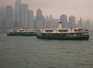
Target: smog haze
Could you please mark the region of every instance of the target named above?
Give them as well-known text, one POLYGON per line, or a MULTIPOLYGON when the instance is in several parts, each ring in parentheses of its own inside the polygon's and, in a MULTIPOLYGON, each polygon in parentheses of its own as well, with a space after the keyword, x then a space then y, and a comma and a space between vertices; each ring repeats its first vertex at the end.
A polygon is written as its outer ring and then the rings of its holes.
MULTIPOLYGON (((75 19, 79 19, 81 17, 83 19, 87 19, 92 20, 93 16, 92 11, 93 13, 93 7, 92 9, 93 3, 92 5, 93 1, 93 0, 22 0, 22 3, 27 4, 28 4, 28 7, 29 9, 34 11, 34 17, 36 14, 36 10, 39 8, 43 9, 42 10, 42 12, 44 16, 52 14, 51 15, 55 18, 59 18, 61 16, 59 15, 66 14, 68 16, 73 15, 77 18, 75 19)), ((2 6, 6 7, 8 5, 12 5, 13 8, 15 8, 15 0, 0 0, 0 6, 2 6)))

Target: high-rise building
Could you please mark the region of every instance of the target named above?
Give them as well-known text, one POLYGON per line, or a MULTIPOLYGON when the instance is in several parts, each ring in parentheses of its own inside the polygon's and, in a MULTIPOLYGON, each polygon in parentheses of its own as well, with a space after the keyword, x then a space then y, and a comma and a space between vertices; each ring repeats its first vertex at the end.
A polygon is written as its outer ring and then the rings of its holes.
POLYGON ((37 21, 37 29, 40 29, 44 27, 43 24, 44 26, 44 22, 42 21, 37 21))
POLYGON ((41 29, 43 26, 43 22, 44 18, 42 14, 42 10, 39 8, 37 11, 36 15, 36 19, 37 29, 41 29))
POLYGON ((52 20, 52 15, 50 15, 50 20, 52 20))
POLYGON ((37 11, 36 16, 36 20, 41 21, 43 20, 42 10, 39 8, 37 11))
POLYGON ((22 4, 21 6, 20 4, 19 14, 20 12, 19 19, 19 26, 22 27, 28 27, 28 5, 26 4, 22 4))
POLYGON ((19 8, 21 4, 21 0, 16 0, 15 3, 15 26, 18 26, 19 24, 19 16, 20 12, 19 14, 19 8))
POLYGON ((0 13, 0 28, 2 28, 3 24, 3 15, 1 11, 0 13))
POLYGON ((93 20, 90 25, 92 32, 93 30, 93 20))
POLYGON ((28 12, 28 17, 29 21, 28 19, 29 23, 28 21, 29 27, 34 28, 34 17, 33 12, 34 11, 30 10, 28 12))
POLYGON ((67 20, 67 16, 64 14, 60 16, 60 22, 62 22, 62 28, 67 28, 68 26, 67 20))
POLYGON ((69 18, 69 26, 68 24, 69 28, 75 27, 75 17, 71 15, 69 18))
POLYGON ((46 14, 46 21, 50 20, 49 19, 49 18, 46 14))
POLYGON ((78 26, 79 28, 83 28, 83 22, 81 17, 80 20, 78 22, 78 26))
POLYGON ((7 6, 6 8, 6 12, 5 16, 6 18, 4 19, 6 19, 5 23, 5 27, 9 29, 10 28, 12 27, 13 23, 13 11, 11 6, 7 6))
POLYGON ((5 28, 6 24, 5 26, 6 20, 4 16, 3 19, 3 24, 2 25, 4 30, 5 28))
POLYGON ((86 27, 89 31, 90 29, 90 21, 88 20, 86 20, 85 25, 85 29, 86 27))
POLYGON ((3 20, 4 14, 5 11, 3 10, 5 10, 4 7, 0 6, 0 27, 2 30, 3 27, 3 22, 4 24, 3 20))

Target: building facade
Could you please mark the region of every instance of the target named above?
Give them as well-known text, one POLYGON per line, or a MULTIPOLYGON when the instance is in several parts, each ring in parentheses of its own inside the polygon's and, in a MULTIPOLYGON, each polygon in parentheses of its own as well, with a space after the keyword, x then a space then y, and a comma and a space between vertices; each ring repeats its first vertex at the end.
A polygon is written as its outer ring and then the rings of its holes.
POLYGON ((0 30, 3 26, 3 15, 1 11, 0 14, 0 30))
POLYGON ((17 27, 19 24, 19 14, 20 16, 19 9, 21 8, 19 8, 21 4, 21 0, 16 0, 15 3, 15 26, 17 27))
POLYGON ((60 16, 60 22, 62 22, 62 28, 67 28, 68 26, 67 20, 67 16, 64 14, 60 16))
POLYGON ((36 20, 41 21, 43 20, 42 10, 39 8, 37 11, 36 16, 36 20))
POLYGON ((36 15, 36 19, 37 29, 41 29, 43 25, 43 19, 42 10, 39 8, 37 11, 36 15))
POLYGON ((90 21, 88 20, 86 20, 85 24, 85 28, 89 30, 90 30, 90 21))
POLYGON ((30 28, 34 29, 34 17, 33 12, 34 11, 30 10, 28 12, 28 24, 30 28))
POLYGON ((69 28, 75 27, 75 17, 71 15, 69 18, 69 28))
POLYGON ((11 6, 7 6, 6 9, 6 11, 5 18, 6 16, 5 21, 5 27, 8 29, 13 27, 13 11, 11 6))
POLYGON ((21 6, 20 4, 19 14, 20 12, 19 19, 19 27, 23 28, 27 28, 28 26, 28 5, 26 4, 22 4, 21 6))

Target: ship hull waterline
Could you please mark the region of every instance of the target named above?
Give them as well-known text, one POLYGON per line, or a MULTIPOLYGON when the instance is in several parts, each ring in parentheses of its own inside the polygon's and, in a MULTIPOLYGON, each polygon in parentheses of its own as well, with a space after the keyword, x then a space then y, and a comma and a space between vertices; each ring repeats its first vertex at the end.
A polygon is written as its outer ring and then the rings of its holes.
POLYGON ((20 33, 7 33, 7 36, 36 36, 37 34, 36 33, 30 34, 32 33, 22 33, 18 32, 20 33))
POLYGON ((38 35, 35 37, 42 39, 49 39, 62 40, 89 40, 89 36, 65 36, 67 37, 61 36, 42 36, 38 35))

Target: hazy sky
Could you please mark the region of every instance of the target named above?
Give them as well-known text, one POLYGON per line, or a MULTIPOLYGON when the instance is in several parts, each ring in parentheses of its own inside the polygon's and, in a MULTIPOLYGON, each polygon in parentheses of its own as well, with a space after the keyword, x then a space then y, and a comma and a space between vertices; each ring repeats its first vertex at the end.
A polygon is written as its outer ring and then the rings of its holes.
MULTIPOLYGON (((29 8, 29 9, 34 11, 34 15, 36 15, 36 10, 39 8, 41 8, 44 16, 48 15, 49 16, 51 14, 53 18, 60 18, 60 15, 65 14, 66 14, 68 18, 70 15, 74 15, 78 21, 80 17, 84 20, 84 19, 88 19, 93 20, 93 0, 22 0, 22 3, 27 4, 28 4, 29 8)), ((0 0, 0 6, 3 5, 1 6, 12 5, 14 8, 15 4, 15 0, 0 0)))

